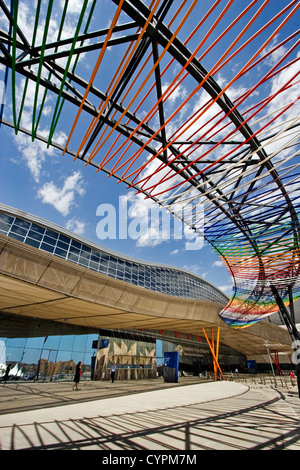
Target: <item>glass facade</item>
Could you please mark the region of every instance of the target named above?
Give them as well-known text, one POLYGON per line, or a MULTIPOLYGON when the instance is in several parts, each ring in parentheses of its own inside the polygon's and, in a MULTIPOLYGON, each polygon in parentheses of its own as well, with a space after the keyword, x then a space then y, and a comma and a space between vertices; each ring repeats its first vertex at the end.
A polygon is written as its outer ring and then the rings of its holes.
POLYGON ((0 206, 0 233, 24 243, 86 268, 123 281, 142 287, 166 294, 178 297, 213 301, 225 306, 228 302, 228 297, 208 282, 193 274, 172 267, 148 264, 136 260, 123 257, 116 253, 109 252, 99 246, 85 240, 80 237, 54 225, 28 215, 21 216, 9 209, 0 206))
MULTIPOLYGON (((142 262, 133 258, 128 258, 108 250, 47 221, 0 204, 0 233, 6 236, 96 272, 151 290, 178 297, 213 301, 223 305, 227 304, 228 298, 220 291, 208 282, 189 272, 164 265, 142 262)), ((82 380, 90 380, 93 376, 95 359, 97 352, 93 346, 99 337, 96 331, 95 334, 86 334, 53 336, 26 338, 0 338, 0 382, 8 363, 13 367, 10 373, 11 380, 73 380, 76 364, 81 360, 83 367, 82 380)), ((119 375, 126 378, 137 378, 143 371, 143 377, 153 374, 155 366, 163 361, 161 348, 156 352, 156 346, 162 344, 158 340, 154 347, 153 364, 144 363, 140 357, 129 357, 127 352, 118 357, 118 353, 113 348, 109 352, 118 363, 119 375)), ((116 341, 111 341, 111 348, 115 347, 116 341)))
POLYGON ((11 364, 10 380, 72 380, 75 372, 76 365, 80 360, 83 365, 83 371, 82 380, 90 380, 91 376, 91 368, 92 358, 96 353, 92 346, 94 341, 98 338, 98 334, 90 334, 86 335, 76 335, 54 336, 27 338, 0 338, 0 379, 4 373, 7 365, 11 364))

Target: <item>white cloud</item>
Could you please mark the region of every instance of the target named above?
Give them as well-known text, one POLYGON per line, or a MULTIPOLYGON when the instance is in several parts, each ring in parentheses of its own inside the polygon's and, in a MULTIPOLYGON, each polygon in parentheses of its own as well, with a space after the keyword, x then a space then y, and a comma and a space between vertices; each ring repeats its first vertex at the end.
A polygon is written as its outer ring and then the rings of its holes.
MULTIPOLYGON (((21 156, 22 161, 24 161, 30 172, 35 181, 35 182, 39 182, 42 170, 43 164, 47 158, 47 157, 55 155, 56 151, 52 146, 48 148, 44 142, 37 140, 33 142, 31 140, 27 135, 20 133, 15 137, 15 143, 19 152, 21 156)), ((12 157, 13 162, 19 163, 19 161, 12 157)))
POLYGON ((61 188, 55 185, 53 181, 44 184, 39 190, 37 195, 39 199, 41 199, 43 203, 52 205, 58 211, 65 216, 68 215, 71 209, 76 203, 76 194, 82 195, 85 193, 85 189, 83 187, 83 179, 81 173, 77 171, 78 172, 73 172, 73 174, 65 179, 63 186, 61 188))
MULTIPOLYGON (((277 63, 279 61, 286 51, 286 47, 285 46, 281 46, 275 50, 270 54, 266 60, 267 64, 273 65, 277 63)), ((263 56, 273 49, 278 43, 279 37, 278 33, 268 46, 262 51, 261 56, 263 56)))
POLYGON ((231 294, 232 292, 232 285, 225 285, 221 286, 218 286, 218 288, 222 291, 227 294, 231 294))
POLYGON ((194 264, 190 265, 186 265, 182 267, 187 271, 194 273, 199 276, 204 277, 208 273, 201 273, 202 268, 203 267, 198 264, 194 264))
MULTIPOLYGON (((49 156, 54 157, 58 152, 54 147, 50 146, 47 149, 47 144, 40 140, 36 139, 32 142, 31 137, 19 131, 16 136, 13 132, 13 139, 22 158, 22 163, 24 161, 35 181, 39 183, 44 163, 49 156)), ((22 119, 21 126, 31 131, 32 125, 32 111, 34 100, 35 90, 35 86, 34 82, 28 81, 26 98, 22 115, 22 119)), ((25 79, 22 78, 16 92, 17 101, 21 102, 23 91, 25 84, 25 79)), ((55 136, 55 141, 61 145, 65 142, 67 137, 65 133, 60 130, 55 136)), ((45 129, 39 128, 37 133, 47 140, 49 132, 45 129)), ((43 108, 43 115, 47 116, 52 113, 49 104, 43 108)), ((38 101, 37 115, 39 110, 39 106, 42 99, 42 94, 39 92, 38 101)), ((50 102, 47 98, 46 103, 50 102)), ((14 162, 18 162, 15 158, 14 162)))
POLYGON ((224 262, 220 260, 221 261, 216 261, 213 263, 213 267, 222 267, 224 266, 224 262))
POLYGON ((167 235, 167 234, 161 232, 160 228, 150 226, 146 231, 145 230, 142 234, 138 239, 136 245, 139 247, 154 247, 168 240, 167 235))
POLYGON ((75 218, 74 216, 73 218, 67 221, 66 226, 67 230, 69 230, 79 235, 83 235, 85 231, 85 226, 86 226, 85 222, 75 218))

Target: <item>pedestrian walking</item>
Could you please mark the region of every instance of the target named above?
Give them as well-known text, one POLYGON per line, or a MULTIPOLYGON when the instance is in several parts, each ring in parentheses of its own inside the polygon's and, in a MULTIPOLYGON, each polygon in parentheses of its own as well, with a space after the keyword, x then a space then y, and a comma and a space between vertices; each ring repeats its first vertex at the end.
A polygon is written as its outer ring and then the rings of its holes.
POLYGON ((79 390, 78 387, 78 383, 79 385, 82 370, 81 366, 81 362, 80 360, 76 367, 75 373, 74 380, 73 390, 79 390))
POLYGON ((11 364, 9 364, 6 369, 5 373, 2 379, 5 383, 6 383, 6 382, 9 378, 9 373, 11 368, 11 364))
POLYGON ((114 382, 114 381, 116 369, 115 363, 113 363, 111 370, 111 380, 113 384, 114 382))

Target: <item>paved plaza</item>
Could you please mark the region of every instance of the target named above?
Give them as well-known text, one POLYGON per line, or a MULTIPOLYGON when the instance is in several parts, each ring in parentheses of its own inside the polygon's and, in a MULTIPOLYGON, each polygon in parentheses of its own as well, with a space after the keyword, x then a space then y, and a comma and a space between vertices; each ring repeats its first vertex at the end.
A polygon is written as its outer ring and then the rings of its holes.
POLYGON ((207 382, 192 378, 181 378, 178 384, 165 384, 161 378, 151 380, 106 382, 81 382, 79 391, 72 391, 72 382, 58 383, 9 383, 0 385, 0 436, 1 450, 39 449, 44 450, 66 450, 71 449, 113 451, 121 450, 134 451, 162 451, 237 450, 300 450, 300 401, 296 386, 284 390, 268 386, 250 385, 231 381, 207 382))

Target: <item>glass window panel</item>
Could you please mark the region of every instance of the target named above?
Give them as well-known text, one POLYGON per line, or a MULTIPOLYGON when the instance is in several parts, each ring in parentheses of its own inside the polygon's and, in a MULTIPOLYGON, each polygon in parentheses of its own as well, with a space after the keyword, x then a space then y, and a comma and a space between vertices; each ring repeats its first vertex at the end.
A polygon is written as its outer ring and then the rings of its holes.
POLYGON ((86 351, 87 339, 86 335, 77 335, 74 340, 73 351, 82 352, 86 351))
POLYGON ((91 261, 90 262, 89 266, 91 270, 92 269, 97 271, 99 266, 99 262, 91 261))
POLYGON ((94 250, 92 250, 91 253, 91 259, 94 261, 99 261, 100 259, 100 253, 94 250))
POLYGON ((44 228, 33 223, 32 222, 31 229, 34 230, 36 232, 43 234, 45 233, 45 228, 44 228))
POLYGON ((49 349, 58 349, 60 344, 61 338, 61 336, 48 336, 47 341, 46 339, 45 346, 49 349))
POLYGON ((23 242, 25 237, 25 236, 10 232, 9 236, 12 238, 23 242))
POLYGON ((59 238, 58 237, 58 233, 53 231, 54 230, 46 229, 45 235, 49 236, 55 239, 59 238))
POLYGON ((108 269, 107 266, 105 266, 101 263, 99 267, 99 271, 104 274, 107 274, 108 269))
POLYGON ((11 229, 12 232, 15 233, 22 235, 24 235, 24 237, 27 233, 27 229, 22 227, 16 226, 18 225, 13 224, 13 225, 11 229))
POLYGON ((135 274, 139 273, 138 272, 138 266, 134 264, 132 266, 132 272, 135 274))
MULTIPOLYGON (((83 362, 83 356, 82 352, 74 352, 73 350, 72 355, 72 359, 76 365, 79 361, 83 362)), ((83 375, 85 371, 84 370, 84 364, 82 364, 82 373, 83 375)))
POLYGON ((70 240, 70 238, 64 235, 60 234, 59 236, 59 240, 64 241, 64 242, 69 244, 70 240))
MULTIPOLYGON (((72 358, 72 350, 70 349, 65 350, 60 347, 60 348, 58 351, 56 358, 56 362, 66 362, 71 360, 72 358)), ((66 370, 66 374, 68 371, 68 367, 67 365, 64 369, 66 370)), ((71 372, 72 374, 73 376, 73 372, 71 372)))
POLYGON ((23 364, 35 364, 37 365, 41 355, 41 349, 37 348, 33 348, 27 347, 26 348, 24 352, 23 358, 22 360, 23 364))
POLYGON ((68 250, 69 244, 64 242, 60 240, 57 241, 57 246, 63 249, 68 250))
POLYGON ((69 251, 70 253, 75 254, 79 256, 80 252, 80 250, 78 248, 74 247, 71 245, 69 251))
POLYGON ((76 247, 74 248, 80 249, 81 247, 81 243, 78 242, 74 240, 71 240, 71 247, 76 247))
POLYGON ((85 259, 89 260, 90 258, 90 254, 83 251, 82 250, 80 256, 85 259))
POLYGON ((55 254, 55 255, 65 258, 67 257, 67 251, 62 249, 58 247, 56 247, 54 252, 55 254))
POLYGON ((6 363, 13 362, 21 363, 19 362, 21 362, 24 355, 24 348, 22 348, 6 346, 6 363))
POLYGON ((25 344, 26 346, 27 338, 8 338, 6 342, 6 347, 15 347, 24 348, 25 344))
POLYGON ((29 237, 40 241, 42 239, 43 235, 40 233, 36 232, 32 229, 28 231, 28 235, 29 237))
POLYGON ((91 248, 84 245, 82 245, 82 251, 87 253, 91 253, 92 249, 91 251, 91 248))
POLYGON ((76 262, 77 264, 79 257, 79 255, 78 254, 74 254, 70 252, 69 252, 68 256, 68 260, 73 261, 71 262, 76 262))
POLYGON ((83 266, 88 267, 89 261, 90 260, 83 258, 85 257, 80 256, 78 261, 78 265, 79 264, 83 266))
POLYGON ((6 232, 9 230, 10 226, 11 225, 1 220, 0 221, 0 229, 6 232))
POLYGON ((20 227, 24 227, 22 228, 28 229, 30 225, 30 223, 18 218, 16 218, 14 224, 15 225, 19 226, 20 227))
POLYGON ((45 235, 43 239, 43 242, 46 243, 47 243, 54 246, 56 245, 56 240, 51 237, 50 237, 46 235, 45 235))
POLYGON ((2 220, 4 222, 9 224, 10 226, 13 223, 14 219, 15 218, 8 215, 1 213, 0 214, 0 220, 2 220))
POLYGON ((74 336, 71 335, 61 336, 60 350, 65 351, 65 350, 72 351, 73 349, 74 340, 74 336))
POLYGON ((46 243, 42 243, 40 248, 45 251, 52 253, 53 253, 54 247, 55 246, 52 246, 46 243))
POLYGON ((25 243, 29 245, 34 247, 39 248, 40 242, 40 241, 32 239, 28 237, 27 236, 25 243))

